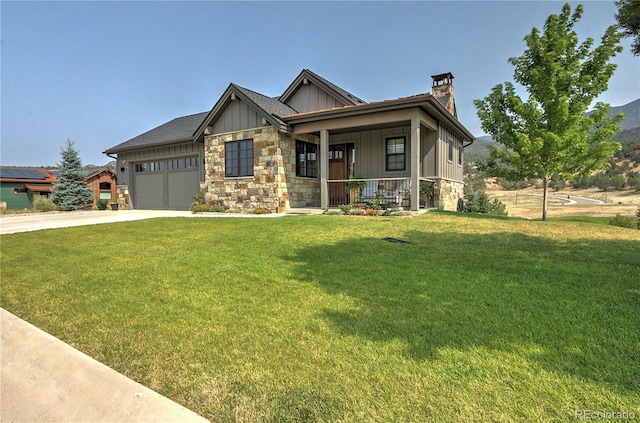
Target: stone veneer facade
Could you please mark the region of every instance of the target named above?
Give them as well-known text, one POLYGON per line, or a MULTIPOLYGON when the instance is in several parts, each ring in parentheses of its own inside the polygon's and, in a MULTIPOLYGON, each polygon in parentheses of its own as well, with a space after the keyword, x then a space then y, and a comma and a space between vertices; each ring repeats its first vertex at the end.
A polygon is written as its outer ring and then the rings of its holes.
POLYGON ((269 126, 222 134, 208 135, 204 138, 205 172, 205 185, 203 189, 207 203, 219 204, 235 212, 251 212, 258 208, 265 208, 272 212, 282 212, 290 208, 313 207, 320 207, 320 191, 319 178, 296 177, 296 140, 318 144, 318 138, 312 135, 291 136, 279 132, 275 127, 269 126), (254 150, 254 175, 245 177, 225 177, 225 142, 252 139, 254 150))
POLYGON ((453 211, 457 210, 458 199, 464 197, 464 183, 446 179, 438 179, 434 184, 434 189, 435 207, 441 210, 453 211))

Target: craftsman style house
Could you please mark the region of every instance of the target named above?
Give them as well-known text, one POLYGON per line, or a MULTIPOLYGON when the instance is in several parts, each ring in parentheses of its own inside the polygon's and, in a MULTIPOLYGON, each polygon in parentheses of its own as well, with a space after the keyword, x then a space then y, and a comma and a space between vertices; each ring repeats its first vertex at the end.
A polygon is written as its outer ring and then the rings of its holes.
POLYGON ((209 112, 177 118, 103 152, 116 160, 120 207, 147 209, 188 209, 197 193, 203 194, 206 200, 240 212, 262 207, 274 211, 313 207, 326 208, 352 202, 382 198, 388 203, 418 211, 425 192, 429 192, 431 206, 454 211, 463 189, 463 149, 473 141, 473 136, 457 119, 451 73, 433 76, 432 92, 391 100, 368 103, 305 68, 279 97, 269 97, 231 83, 209 112), (358 190, 351 189, 354 178, 362 183, 358 190))

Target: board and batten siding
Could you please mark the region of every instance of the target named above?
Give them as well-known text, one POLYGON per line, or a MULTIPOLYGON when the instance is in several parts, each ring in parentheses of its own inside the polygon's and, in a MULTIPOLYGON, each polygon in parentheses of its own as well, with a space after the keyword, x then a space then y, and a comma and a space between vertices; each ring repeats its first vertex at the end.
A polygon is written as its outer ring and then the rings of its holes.
POLYGON ((438 132, 439 136, 438 142, 436 164, 438 168, 437 172, 437 176, 448 179, 463 182, 463 166, 459 162, 459 156, 462 151, 461 147, 462 143, 461 139, 452 131, 448 128, 440 123, 438 132), (449 144, 452 144, 453 148, 453 157, 449 160, 449 144))
POLYGON ((355 147, 355 174, 368 178, 409 177, 411 168, 410 163, 410 145, 411 139, 410 126, 398 127, 334 135, 330 135, 330 144, 354 143, 355 147), (386 149, 386 138, 404 136, 406 140, 405 148, 406 162, 405 170, 401 171, 385 171, 386 149))
POLYGON ((288 105, 299 113, 302 113, 345 106, 342 102, 337 101, 334 97, 324 91, 317 86, 309 82, 307 85, 302 85, 295 93, 287 103, 288 105))
POLYGON ((218 134, 250 129, 266 126, 262 121, 262 117, 246 103, 238 99, 237 100, 231 101, 220 116, 213 125, 213 131, 210 133, 218 134))
POLYGON ((173 158, 190 157, 197 156, 200 164, 200 180, 204 182, 204 166, 201 164, 204 156, 204 143, 190 142, 183 143, 152 148, 143 149, 118 153, 117 177, 118 185, 130 185, 133 181, 128 178, 134 174, 134 164, 138 162, 162 160, 173 158), (120 170, 122 167, 126 168, 124 172, 120 170), (122 161, 127 161, 124 165, 122 161))

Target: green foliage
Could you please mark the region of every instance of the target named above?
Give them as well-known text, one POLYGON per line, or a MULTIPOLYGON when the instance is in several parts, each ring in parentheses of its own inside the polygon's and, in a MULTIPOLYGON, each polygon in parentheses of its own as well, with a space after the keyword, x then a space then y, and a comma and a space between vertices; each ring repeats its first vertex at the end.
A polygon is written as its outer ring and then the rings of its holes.
MULTIPOLYGON (((619 44, 622 35, 613 24, 607 29, 598 47, 592 48, 594 40, 589 38, 580 44, 574 26, 583 14, 583 6, 579 4, 572 14, 570 4, 564 4, 561 14, 548 16, 542 33, 535 27, 525 38, 527 48, 522 56, 509 58, 509 62, 514 66, 514 81, 526 88, 530 98, 523 100, 518 96, 514 85, 509 82, 495 86, 486 98, 474 101, 483 129, 497 141, 498 146, 489 146, 490 158, 477 166, 489 174, 515 181, 531 178, 542 180, 545 194, 552 176, 559 180, 569 180, 607 166, 604 159, 613 155, 621 146, 610 139, 619 129, 618 123, 623 119, 622 113, 613 119, 607 116, 609 105, 599 102, 591 113, 587 114, 587 109, 598 96, 607 90, 609 81, 617 66, 609 60, 623 49, 619 44)), ((546 220, 546 201, 543 205, 543 220, 546 220)))
POLYGON ((86 184, 85 179, 85 174, 77 150, 73 149, 74 142, 67 138, 66 145, 61 151, 61 161, 58 166, 59 174, 56 181, 53 186, 51 199, 60 209, 67 210, 74 210, 88 207, 93 201, 92 193, 86 184))
POLYGON ((632 51, 634 55, 640 55, 640 2, 637 0, 616 0, 615 3, 618 8, 618 12, 615 16, 619 25, 624 31, 624 36, 633 38, 632 47, 632 51))
POLYGON ((346 205, 340 205, 339 208, 343 214, 348 215, 350 210, 353 208, 348 204, 344 204, 346 205))
POLYGON ((224 207, 218 204, 209 204, 193 203, 191 209, 191 210, 194 214, 198 213, 207 212, 225 212, 226 210, 224 207))
POLYGON ((505 204, 495 198, 491 200, 485 191, 476 191, 470 186, 465 186, 464 193, 465 200, 463 212, 468 212, 486 214, 507 215, 505 204))
POLYGON ((640 207, 639 207, 636 213, 636 216, 638 220, 637 225, 638 229, 640 229, 640 207))
POLYGON ((386 205, 386 200, 382 198, 377 198, 370 200, 368 203, 368 208, 374 210, 382 210, 386 205))
POLYGON ((529 187, 534 184, 527 179, 521 180, 511 180, 501 177, 496 178, 496 182, 500 185, 506 190, 518 190, 529 187))
POLYGON ((367 182, 365 181, 363 176, 359 175, 354 175, 349 178, 350 179, 346 184, 347 190, 355 190, 359 193, 360 193, 366 188, 367 182))
POLYGON ((624 216, 616 213, 616 216, 610 219, 609 224, 615 226, 626 228, 634 229, 639 225, 635 217, 629 216, 624 216))
POLYGON ((44 196, 35 196, 33 203, 34 208, 39 211, 44 212, 55 211, 59 209, 54 202, 48 197, 44 196))
POLYGON ((631 188, 633 188, 637 191, 640 191, 640 173, 632 171, 631 171, 627 173, 627 178, 626 185, 631 188))
POLYGON ((106 210, 108 206, 108 200, 104 199, 99 199, 96 203, 98 210, 106 210))

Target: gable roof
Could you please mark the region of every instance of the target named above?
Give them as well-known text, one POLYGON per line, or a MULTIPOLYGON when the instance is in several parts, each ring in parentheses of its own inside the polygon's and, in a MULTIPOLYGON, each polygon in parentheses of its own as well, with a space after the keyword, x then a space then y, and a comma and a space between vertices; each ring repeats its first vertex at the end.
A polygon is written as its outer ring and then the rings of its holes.
POLYGON ((283 103, 285 103, 291 99, 300 86, 305 84, 305 79, 310 81, 330 94, 335 98, 341 101, 346 105, 352 105, 361 104, 366 102, 340 87, 314 73, 308 69, 303 69, 302 71, 278 99, 283 103))
POLYGON ((276 98, 272 98, 232 83, 231 83, 211 110, 201 122, 192 135, 194 140, 198 139, 203 135, 205 128, 217 120, 227 107, 231 101, 237 98, 246 103, 263 118, 272 125, 286 133, 289 129, 288 124, 279 118, 282 116, 298 113, 293 109, 276 98))
POLYGON ((193 134, 203 120, 207 116, 207 112, 195 114, 174 119, 157 127, 113 147, 103 152, 105 154, 111 154, 129 150, 136 149, 148 146, 152 146, 167 144, 184 141, 193 141, 193 134))

